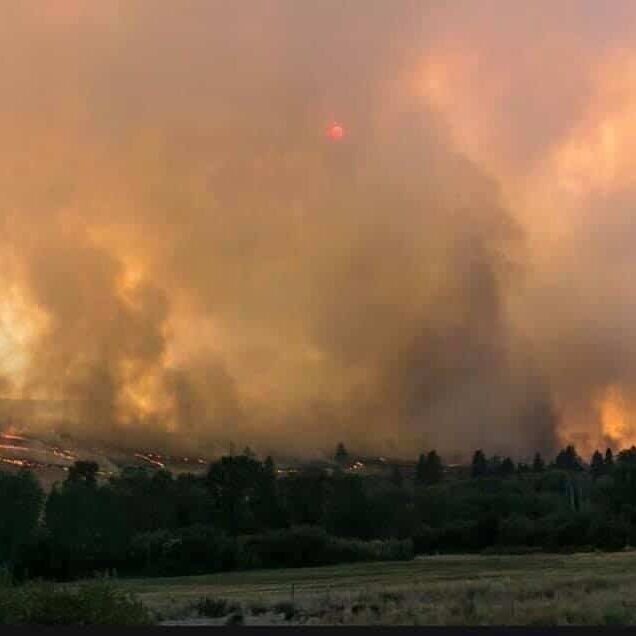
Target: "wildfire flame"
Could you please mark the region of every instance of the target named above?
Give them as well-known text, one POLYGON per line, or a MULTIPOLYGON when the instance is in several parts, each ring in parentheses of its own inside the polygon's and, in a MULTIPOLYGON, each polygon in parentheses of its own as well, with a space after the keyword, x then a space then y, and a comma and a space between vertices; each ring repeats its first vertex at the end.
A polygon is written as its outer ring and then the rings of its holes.
POLYGON ((616 446, 620 448, 624 448, 629 447, 636 443, 636 428, 625 398, 619 387, 613 386, 606 390, 599 404, 599 409, 602 434, 616 446))
MULTIPOLYGON (((564 413, 558 432, 566 443, 585 433, 591 445, 604 440, 623 446, 636 441, 631 411, 635 396, 628 363, 597 364, 636 339, 627 326, 633 305, 629 244, 614 264, 613 241, 595 243, 590 221, 603 222, 597 199, 611 199, 602 213, 632 207, 636 178, 632 167, 636 149, 636 50, 631 39, 636 12, 621 0, 602 18, 568 1, 548 11, 529 2, 519 23, 504 1, 476 9, 438 7, 423 21, 403 3, 376 12, 338 11, 338 27, 326 30, 325 54, 313 56, 301 43, 322 21, 331 26, 334 16, 293 2, 257 3, 247 20, 229 7, 209 9, 203 1, 191 15, 166 2, 140 3, 52 0, 34 3, 17 2, 0 28, 2 75, 8 77, 0 123, 5 159, 0 160, 1 217, 0 394, 4 398, 46 399, 80 404, 71 426, 102 428, 110 434, 180 431, 192 456, 200 439, 248 436, 291 441, 300 420, 316 432, 307 447, 321 445, 325 436, 356 428, 360 440, 384 438, 387 421, 399 423, 401 436, 427 427, 450 445, 460 438, 440 421, 457 421, 454 404, 488 403, 487 393, 451 369, 453 350, 440 344, 439 374, 431 369, 432 398, 425 406, 405 407, 420 371, 396 368, 396 359, 431 360, 428 351, 411 351, 414 332, 437 332, 437 311, 441 331, 464 320, 488 294, 470 294, 481 283, 445 257, 427 257, 438 249, 425 241, 408 253, 411 237, 430 234, 443 253, 462 233, 496 234, 469 219, 474 207, 505 211, 506 220, 519 221, 529 254, 519 257, 526 275, 518 290, 492 289, 492 313, 510 326, 510 350, 523 349, 517 368, 532 356, 549 402, 564 413), (430 159, 412 158, 408 126, 397 134, 384 122, 402 122, 404 103, 414 112, 420 104, 431 143, 412 137, 430 159), (340 113, 356 126, 354 135, 335 122, 326 132, 334 141, 348 137, 337 153, 313 142, 327 111, 340 113), (567 343, 570 356, 604 337, 575 379, 565 379, 558 358, 567 343), (428 190, 447 207, 437 228, 416 225, 429 211, 428 190), (593 315, 595 292, 619 304, 593 315), (390 404, 374 425, 368 421, 380 403, 390 404), (411 39, 419 22, 435 25, 411 39), (575 79, 555 68, 565 59, 575 79), (540 28, 546 19, 571 28, 540 28), (466 157, 476 170, 460 176, 466 157), (418 297, 430 282, 436 293, 418 297), (450 388, 438 390, 438 375, 450 388)), ((7 451, 28 439, 7 431, 0 439, 7 451)), ((621 238, 632 228, 623 220, 614 230, 621 238)), ((144 460, 163 467, 162 458, 143 453, 144 460)), ((54 448, 53 455, 72 460, 72 452, 54 448)), ((471 405, 462 426, 473 429, 471 405)))

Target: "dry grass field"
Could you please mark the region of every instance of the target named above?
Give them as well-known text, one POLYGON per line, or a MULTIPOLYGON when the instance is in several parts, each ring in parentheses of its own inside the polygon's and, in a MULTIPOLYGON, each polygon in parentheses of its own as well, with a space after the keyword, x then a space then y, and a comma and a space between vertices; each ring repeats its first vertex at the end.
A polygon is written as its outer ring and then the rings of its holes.
POLYGON ((371 563, 291 570, 267 570, 188 577, 118 581, 125 590, 133 592, 166 624, 225 624, 229 623, 260 624, 363 624, 458 625, 606 625, 636 624, 636 551, 607 554, 496 556, 439 556, 419 558, 411 562, 389 563, 371 563))

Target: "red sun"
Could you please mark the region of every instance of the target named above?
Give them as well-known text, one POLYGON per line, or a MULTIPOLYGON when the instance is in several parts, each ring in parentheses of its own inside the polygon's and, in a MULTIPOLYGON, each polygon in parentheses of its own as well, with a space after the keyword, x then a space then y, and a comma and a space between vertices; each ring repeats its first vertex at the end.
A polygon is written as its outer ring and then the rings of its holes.
POLYGON ((327 132, 327 136, 333 141, 339 141, 345 137, 345 131, 342 125, 337 123, 332 123, 328 128, 327 132))

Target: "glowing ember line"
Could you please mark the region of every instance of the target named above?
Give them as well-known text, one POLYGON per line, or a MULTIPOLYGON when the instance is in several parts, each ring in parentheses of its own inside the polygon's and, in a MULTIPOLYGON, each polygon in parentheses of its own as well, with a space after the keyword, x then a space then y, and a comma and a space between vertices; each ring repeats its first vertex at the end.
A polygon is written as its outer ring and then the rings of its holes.
MULTIPOLYGON (((22 451, 26 450, 26 448, 23 446, 8 444, 0 444, 0 449, 11 450, 18 450, 22 451)), ((29 450, 37 450, 35 449, 28 449, 29 450)))
POLYGON ((0 438, 3 439, 13 441, 30 441, 29 438, 20 435, 14 434, 4 433, 0 433, 0 438))
POLYGON ((134 456, 147 462, 150 464, 160 468, 165 468, 165 464, 148 456, 139 453, 135 453, 134 456))
POLYGON ((36 464, 27 460, 0 457, 0 462, 11 465, 22 467, 35 467, 36 464))

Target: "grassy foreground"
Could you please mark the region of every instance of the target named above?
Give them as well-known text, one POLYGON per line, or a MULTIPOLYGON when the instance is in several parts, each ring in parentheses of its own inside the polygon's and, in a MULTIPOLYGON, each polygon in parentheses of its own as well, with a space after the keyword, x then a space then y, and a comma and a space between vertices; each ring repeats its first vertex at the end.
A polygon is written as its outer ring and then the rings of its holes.
POLYGON ((604 554, 498 556, 440 556, 419 558, 410 562, 357 564, 292 570, 268 570, 187 577, 122 580, 118 583, 125 591, 132 592, 163 621, 216 623, 241 622, 248 624, 366 624, 493 625, 636 624, 636 551, 604 554))

